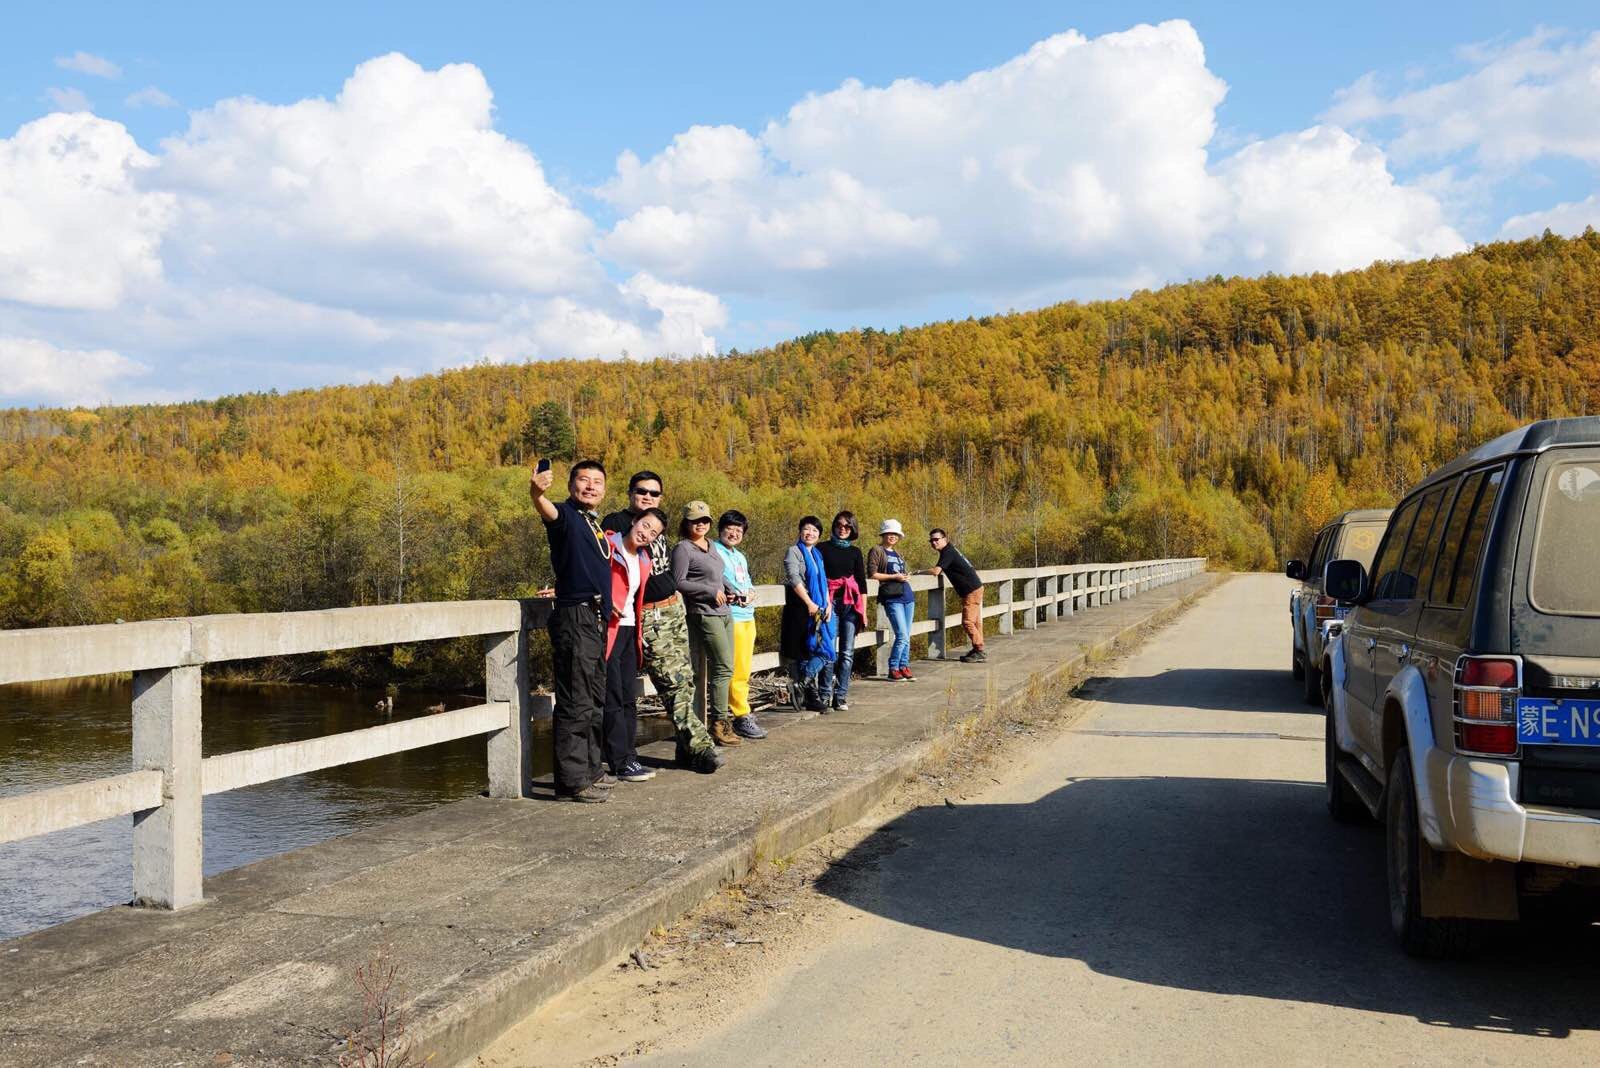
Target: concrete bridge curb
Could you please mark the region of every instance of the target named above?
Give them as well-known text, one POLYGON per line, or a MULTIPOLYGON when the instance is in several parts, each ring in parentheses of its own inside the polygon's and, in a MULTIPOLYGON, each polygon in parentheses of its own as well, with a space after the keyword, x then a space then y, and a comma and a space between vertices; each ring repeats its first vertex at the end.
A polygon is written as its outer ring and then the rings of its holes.
MULTIPOLYGON (((819 719, 782 713, 768 717, 774 737, 738 750, 730 767, 712 778, 670 772, 604 806, 552 805, 513 799, 475 798, 208 878, 205 905, 175 913, 115 908, 6 943, 0 977, 0 1062, 15 1064, 143 1065, 199 1062, 227 1050, 236 1065, 326 1064, 354 1015, 349 973, 375 941, 387 941, 406 972, 408 1036, 418 1064, 470 1064, 477 1052, 534 1009, 635 946, 658 924, 672 922, 764 859, 784 856, 865 814, 929 757, 957 723, 993 702, 1011 707, 1038 684, 1072 675, 1145 628, 1173 617, 1223 579, 1203 574, 991 641, 987 667, 919 661, 917 684, 858 683, 850 711, 819 719)), ((670 753, 670 742, 643 750, 647 761, 670 753)))

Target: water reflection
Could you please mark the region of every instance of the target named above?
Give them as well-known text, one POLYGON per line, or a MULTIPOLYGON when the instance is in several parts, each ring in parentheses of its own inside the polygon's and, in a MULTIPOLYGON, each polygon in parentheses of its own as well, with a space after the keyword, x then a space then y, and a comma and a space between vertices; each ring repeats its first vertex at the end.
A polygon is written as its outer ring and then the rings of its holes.
MULTIPOLYGON (((477 736, 207 797, 204 801, 205 872, 209 875, 480 792, 486 788, 485 741, 477 736)), ((131 760, 131 684, 77 679, 65 684, 0 687, 0 795, 16 794, 126 772, 131 760)), ((121 817, 0 847, 0 939, 9 938, 131 899, 131 817, 121 817)), ((364 728, 420 715, 439 702, 452 709, 481 702, 481 696, 402 693, 391 717, 373 709, 380 694, 318 687, 206 683, 202 746, 206 756, 364 728)), ((536 774, 548 770, 548 724, 539 722, 536 749, 536 774)))

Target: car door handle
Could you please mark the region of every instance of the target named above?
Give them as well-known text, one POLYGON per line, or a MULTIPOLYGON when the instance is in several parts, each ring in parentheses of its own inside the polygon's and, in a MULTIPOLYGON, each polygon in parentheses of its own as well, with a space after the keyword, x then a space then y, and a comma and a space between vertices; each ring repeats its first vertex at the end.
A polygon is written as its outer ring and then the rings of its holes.
POLYGON ((1399 658, 1403 661, 1409 659, 1412 651, 1409 643, 1402 643, 1399 649, 1399 658))

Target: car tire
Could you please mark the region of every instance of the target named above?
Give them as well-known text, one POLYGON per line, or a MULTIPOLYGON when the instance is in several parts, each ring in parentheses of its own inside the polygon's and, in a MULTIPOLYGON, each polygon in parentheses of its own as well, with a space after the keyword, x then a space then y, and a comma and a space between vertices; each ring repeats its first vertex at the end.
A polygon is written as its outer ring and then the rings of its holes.
POLYGON ((1473 955, 1482 943, 1483 923, 1459 918, 1426 917, 1421 912, 1420 869, 1424 850, 1431 849, 1422 838, 1417 813, 1412 765, 1408 749, 1403 745, 1392 760, 1385 792, 1386 840, 1388 897, 1391 926, 1404 952, 1409 956, 1432 959, 1454 959, 1473 955))
POLYGON ((1331 712, 1325 716, 1325 789, 1328 811, 1334 821, 1343 824, 1357 824, 1371 822, 1371 816, 1364 803, 1337 767, 1338 751, 1334 719, 1331 712))
POLYGON ((1307 662, 1302 668, 1302 694, 1305 704, 1321 706, 1323 702, 1321 683, 1321 670, 1307 662))

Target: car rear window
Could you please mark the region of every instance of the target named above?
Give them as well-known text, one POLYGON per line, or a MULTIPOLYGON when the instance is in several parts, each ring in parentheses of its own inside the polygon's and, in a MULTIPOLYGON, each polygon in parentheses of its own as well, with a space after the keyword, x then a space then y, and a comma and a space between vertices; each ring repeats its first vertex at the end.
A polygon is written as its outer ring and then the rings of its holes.
POLYGON ((1596 537, 1600 532, 1600 458, 1558 462, 1551 467, 1544 481, 1530 579, 1530 601, 1537 610, 1549 614, 1600 617, 1600 567, 1596 567, 1596 537))
POLYGON ((1386 525, 1384 522, 1347 523, 1343 531, 1339 549, 1335 558, 1356 560, 1365 568, 1370 568, 1386 525))

